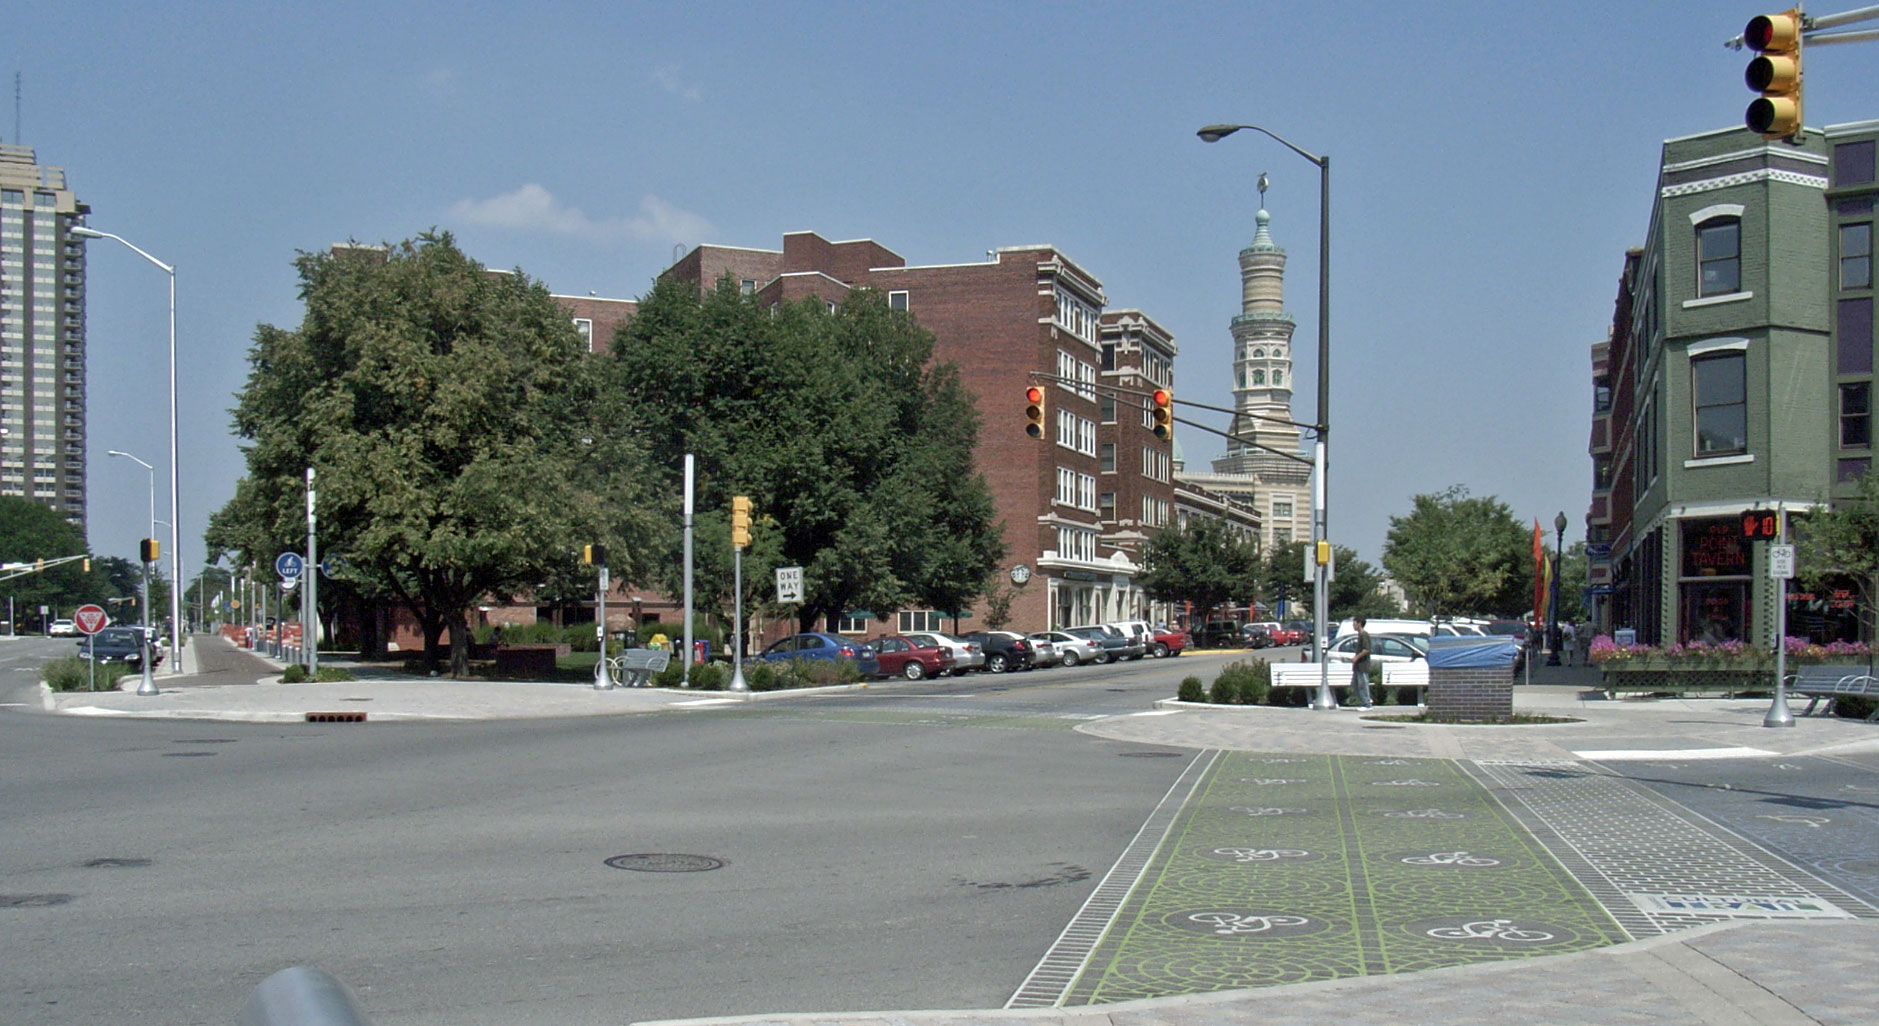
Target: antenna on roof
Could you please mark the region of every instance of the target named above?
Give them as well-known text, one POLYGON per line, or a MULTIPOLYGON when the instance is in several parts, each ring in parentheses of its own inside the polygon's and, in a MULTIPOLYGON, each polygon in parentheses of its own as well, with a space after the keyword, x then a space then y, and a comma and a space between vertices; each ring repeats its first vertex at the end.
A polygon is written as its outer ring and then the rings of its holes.
POLYGON ((16 70, 15 79, 15 99, 14 138, 16 144, 22 143, 21 130, 21 105, 22 83, 22 73, 16 70))

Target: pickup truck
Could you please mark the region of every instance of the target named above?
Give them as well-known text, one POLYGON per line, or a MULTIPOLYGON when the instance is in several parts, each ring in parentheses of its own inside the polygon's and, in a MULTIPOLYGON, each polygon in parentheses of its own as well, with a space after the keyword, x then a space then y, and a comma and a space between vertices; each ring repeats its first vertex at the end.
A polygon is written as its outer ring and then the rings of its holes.
MULTIPOLYGON (((143 630, 137 626, 105 627, 89 639, 82 639, 77 642, 77 653, 81 658, 91 655, 98 662, 118 662, 141 668, 143 645, 143 630)), ((161 662, 164 654, 162 649, 152 644, 152 667, 161 662)))

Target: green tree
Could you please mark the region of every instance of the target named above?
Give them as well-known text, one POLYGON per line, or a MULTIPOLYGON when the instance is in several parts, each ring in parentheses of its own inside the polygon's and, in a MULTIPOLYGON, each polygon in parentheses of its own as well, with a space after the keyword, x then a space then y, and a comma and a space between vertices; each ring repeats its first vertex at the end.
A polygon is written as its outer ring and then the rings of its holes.
POLYGON ((1209 517, 1194 517, 1182 524, 1162 529, 1149 540, 1142 558, 1146 568, 1136 579, 1152 599, 1159 602, 1186 603, 1197 620, 1204 620, 1209 610, 1235 597, 1249 602, 1257 592, 1261 566, 1254 540, 1229 529, 1222 521, 1209 517))
POLYGON ((1851 586, 1857 595, 1857 612, 1861 639, 1870 642, 1875 638, 1875 601, 1879 601, 1879 474, 1868 472, 1860 477, 1856 495, 1835 501, 1830 508, 1791 518, 1796 546, 1796 572, 1800 584, 1822 593, 1830 586, 1851 586))
MULTIPOLYGON (((89 550, 82 531, 48 505, 21 496, 0 496, 0 564, 21 564, 36 568, 40 561, 83 555, 89 550)), ((13 597, 16 613, 22 620, 36 620, 37 607, 42 604, 51 608, 50 617, 68 616, 77 605, 103 597, 95 593, 102 576, 95 564, 92 576, 85 573, 80 561, 11 576, 4 584, 5 595, 13 597)))
MULTIPOLYGON (((1333 545, 1335 576, 1329 583, 1327 598, 1328 618, 1333 621, 1360 615, 1373 618, 1393 616, 1400 612, 1379 589, 1384 580, 1383 574, 1348 547, 1333 545)), ((1285 584, 1289 617, 1309 620, 1313 615, 1315 581, 1305 573, 1305 554, 1311 543, 1306 540, 1281 544, 1267 554, 1264 573, 1266 600, 1276 600, 1279 583, 1285 584)))
MULTIPOLYGON (((805 597, 796 611, 801 629, 812 629, 819 619, 865 608, 882 617, 915 602, 951 612, 983 595, 1004 551, 988 488, 972 462, 978 426, 977 412, 952 365, 931 363, 932 337, 873 291, 857 290, 833 311, 820 299, 765 309, 727 277, 708 290, 668 279, 658 282, 611 344, 616 422, 633 425, 650 441, 650 474, 663 494, 677 496, 685 453, 697 460, 697 508, 716 521, 726 516, 732 495, 750 496, 758 519, 756 560, 746 558, 746 580, 780 565, 804 566, 805 597)), ((698 575, 719 596, 729 595, 731 554, 727 545, 694 546, 698 575)), ((655 551, 655 582, 675 591, 680 567, 678 533, 668 531, 655 551)))
POLYGON ((1560 564, 1559 610, 1558 615, 1560 622, 1579 622, 1589 619, 1592 613, 1585 604, 1585 593, 1589 580, 1589 569, 1586 543, 1582 540, 1568 545, 1560 564))
POLYGON ((1534 567, 1531 551, 1531 536, 1506 505, 1494 497, 1471 497, 1464 485, 1455 485, 1441 493, 1415 495, 1410 514, 1392 518, 1383 553, 1383 566, 1408 593, 1413 604, 1430 617, 1486 612, 1505 613, 1520 609, 1531 594, 1534 567))
POLYGON ((347 581, 367 596, 393 599, 409 609, 423 630, 427 665, 438 666, 443 631, 452 633, 452 672, 466 673, 471 607, 486 595, 504 599, 535 589, 557 572, 570 574, 583 542, 609 543, 617 570, 629 571, 648 531, 633 425, 601 422, 600 379, 568 317, 543 286, 519 272, 495 275, 462 253, 448 234, 429 233, 392 247, 303 254, 296 260, 306 314, 297 330, 260 325, 249 358, 252 370, 235 412, 237 430, 247 442, 248 476, 210 525, 211 558, 234 551, 238 563, 266 562, 304 539, 305 470, 316 467, 322 550, 344 558, 347 581))

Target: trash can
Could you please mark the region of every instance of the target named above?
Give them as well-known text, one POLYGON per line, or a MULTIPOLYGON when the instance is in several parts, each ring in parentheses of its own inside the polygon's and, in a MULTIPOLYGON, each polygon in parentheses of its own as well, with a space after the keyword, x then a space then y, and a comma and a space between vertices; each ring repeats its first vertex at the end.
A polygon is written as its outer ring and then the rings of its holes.
POLYGON ((1518 654, 1517 642, 1511 638, 1435 638, 1430 641, 1427 658, 1429 669, 1426 709, 1429 718, 1449 722, 1487 722, 1509 719, 1513 713, 1512 697, 1515 665, 1518 654))

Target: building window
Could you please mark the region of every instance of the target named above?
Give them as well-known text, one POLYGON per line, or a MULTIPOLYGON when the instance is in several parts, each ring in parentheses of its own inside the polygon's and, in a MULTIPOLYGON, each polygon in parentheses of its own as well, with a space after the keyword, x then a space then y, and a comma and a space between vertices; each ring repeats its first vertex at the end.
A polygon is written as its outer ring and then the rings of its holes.
POLYGON ((869 620, 867 616, 851 613, 837 619, 836 634, 863 634, 869 631, 869 620))
POLYGON ((573 324, 583 343, 583 348, 592 351, 593 347, 593 320, 586 318, 573 318, 573 324))
POLYGON ((1101 473, 1114 473, 1116 469, 1116 444, 1105 442, 1100 445, 1099 449, 1100 469, 1101 473))
POLYGON ((1840 251, 1840 289, 1864 289, 1872 287, 1872 222, 1842 225, 1839 231, 1840 251))
POLYGON ((923 632, 938 632, 944 630, 944 613, 932 610, 903 610, 898 613, 898 627, 900 633, 923 632))
POLYGON ((1837 465, 1839 483, 1856 483, 1861 479, 1870 467, 1870 458, 1866 457, 1839 459, 1837 465))
POLYGON ((1057 477, 1055 501, 1059 504, 1068 505, 1075 505, 1075 472, 1071 469, 1059 466, 1057 470, 1057 477))
POLYGON ((1837 374, 1870 374, 1873 368, 1873 299, 1869 297, 1841 299, 1837 305, 1836 333, 1837 337, 1837 374))
POLYGON ((904 290, 889 291, 888 300, 890 309, 897 311, 909 311, 909 292, 904 290))
POLYGON ((740 282, 740 290, 742 295, 754 295, 756 291, 756 281, 752 279, 742 279, 740 282))
POLYGON ((1696 227, 1699 276, 1697 293, 1701 297, 1732 294, 1740 291, 1740 220, 1733 217, 1711 219, 1696 227))
POLYGON ((1832 182, 1835 187, 1871 183, 1875 181, 1875 142, 1869 139, 1859 142, 1845 143, 1834 146, 1832 157, 1832 182))
POLYGON ((1275 500, 1272 505, 1272 516, 1276 518, 1289 518, 1293 516, 1293 505, 1291 501, 1283 500, 1275 500))
POLYGON ((1112 371, 1116 369, 1116 343, 1104 343, 1101 348, 1101 370, 1112 371))
POLYGON ((1117 422, 1115 397, 1111 395, 1103 395, 1100 400, 1100 419, 1103 424, 1113 424, 1117 422))
POLYGON ((1253 385, 1264 385, 1266 379, 1264 371, 1256 369, 1251 371, 1251 379, 1250 383, 1253 385))
POLYGON ((1695 454, 1699 457, 1746 453, 1746 412, 1745 355, 1741 352, 1728 352, 1692 360, 1693 401, 1695 420, 1695 454))
POLYGON ((1276 369, 1272 373, 1272 384, 1278 386, 1284 384, 1284 372, 1276 369))
POLYGON ((1067 410, 1059 409, 1056 416, 1057 424, 1056 440, 1058 445, 1066 448, 1075 449, 1077 442, 1077 418, 1067 410))
POLYGON ((1840 402, 1840 447, 1845 448, 1865 448, 1871 445, 1870 416, 1870 382, 1845 383, 1839 386, 1840 402))
POLYGON ((1104 492, 1099 495, 1098 506, 1098 512, 1103 521, 1114 521, 1116 517, 1116 492, 1104 492))

